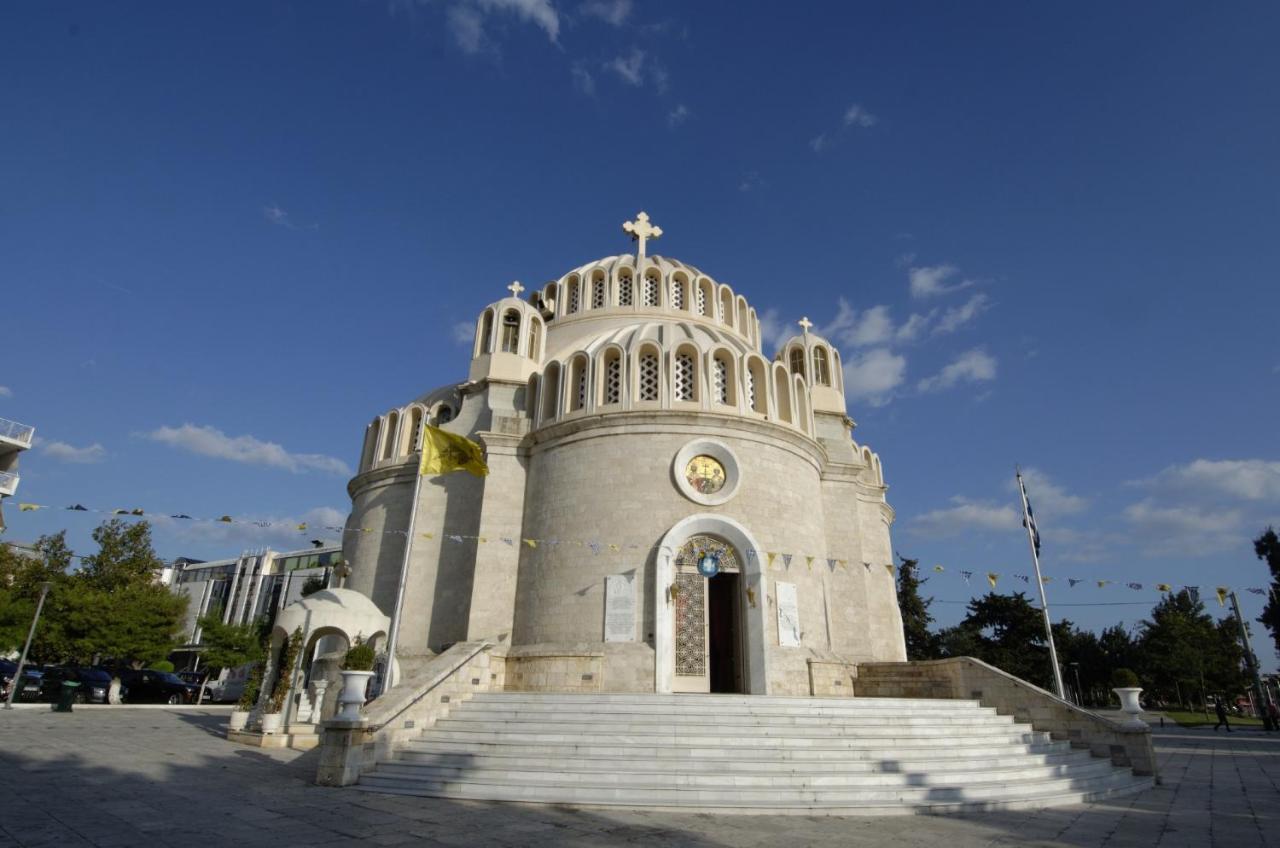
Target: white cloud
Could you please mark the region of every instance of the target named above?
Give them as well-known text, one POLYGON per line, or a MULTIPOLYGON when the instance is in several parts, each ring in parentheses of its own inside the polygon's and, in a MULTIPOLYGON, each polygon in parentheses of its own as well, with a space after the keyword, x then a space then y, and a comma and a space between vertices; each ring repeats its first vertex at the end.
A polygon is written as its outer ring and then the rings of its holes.
POLYGON ((752 191, 761 186, 763 182, 758 171, 750 171, 742 179, 738 187, 739 191, 744 193, 752 191))
POLYGON ((620 26, 628 19, 633 7, 632 0, 589 0, 581 5, 580 9, 583 15, 595 18, 616 27, 620 26))
POLYGON ((186 423, 179 428, 161 427, 149 433, 144 434, 146 438, 201 455, 254 465, 282 468, 295 473, 311 470, 340 475, 350 475, 350 470, 346 463, 336 458, 324 455, 291 453, 277 443, 263 441, 249 435, 232 437, 211 426, 199 426, 186 423))
POLYGON ((453 340, 456 344, 471 344, 475 339, 476 328, 474 323, 465 321, 458 321, 453 324, 451 328, 451 332, 453 340))
POLYGON ((926 392, 953 387, 961 381, 978 382, 994 380, 998 366, 996 359, 980 349, 974 349, 962 354, 954 361, 946 366, 936 375, 922 379, 916 386, 919 391, 926 392))
POLYGON ((8 398, 13 396, 12 390, 6 386, 0 385, 0 397, 8 398))
POLYGON ((878 123, 878 118, 867 111, 861 106, 857 104, 853 104, 845 111, 843 122, 845 127, 852 126, 856 126, 864 128, 868 128, 878 123))
POLYGON ((581 92, 587 95, 594 95, 595 91, 595 81, 593 76, 581 62, 575 62, 571 67, 571 74, 575 87, 581 92))
POLYGON ((1230 460, 1197 459, 1187 464, 1170 466, 1153 477, 1133 483, 1155 490, 1158 494, 1191 496, 1222 495, 1242 500, 1280 502, 1280 462, 1260 459, 1230 460))
POLYGON ((933 266, 911 267, 908 272, 910 291, 912 297, 919 299, 947 294, 973 285, 972 281, 966 279, 948 286, 947 281, 958 273, 957 267, 947 264, 933 266))
POLYGON ((951 498, 953 506, 924 513, 911 519, 908 524, 913 533, 947 536, 957 535, 968 530, 991 530, 1006 531, 1021 528, 1021 512, 1014 505, 972 500, 959 496, 951 498))
POLYGON ((449 9, 446 16, 447 23, 457 45, 466 53, 473 54, 480 52, 485 43, 485 38, 483 14, 477 9, 467 6, 458 5, 449 9))
POLYGON ((100 462, 106 457, 106 450, 99 442, 83 447, 77 447, 61 441, 49 441, 40 443, 41 452, 53 459, 69 463, 84 464, 90 464, 100 462))
MULTIPOLYGON (((1037 469, 1029 468, 1021 470, 1029 498, 1035 511, 1037 518, 1050 517, 1079 513, 1087 509, 1089 502, 1086 498, 1070 494, 1061 486, 1053 482, 1047 474, 1037 469)), ((1017 492, 1016 480, 1009 482, 1009 491, 1017 492)))
POLYGON ((473 54, 492 47, 485 28, 488 16, 495 13, 512 15, 526 23, 531 23, 542 29, 553 44, 557 43, 560 26, 559 16, 550 0, 464 0, 449 8, 446 17, 446 21, 457 45, 465 52, 473 54))
POLYGON ((770 346, 775 350, 779 348, 794 334, 791 330, 792 325, 785 323, 780 317, 776 308, 769 308, 759 315, 762 345, 767 353, 770 346))
POLYGON ((933 312, 928 315, 921 315, 914 312, 905 323, 899 327, 895 334, 899 341, 910 341, 914 340, 920 336, 931 319, 933 312))
POLYGON ((919 335, 931 317, 914 314, 901 326, 896 326, 891 318, 888 305, 878 305, 860 312, 851 306, 847 300, 839 298, 836 317, 828 324, 816 330, 820 335, 854 347, 861 347, 911 341, 919 335))
POLYGON ((683 104, 679 104, 667 115, 667 120, 669 127, 674 128, 679 126, 687 120, 690 114, 689 109, 683 104))
POLYGON ((883 348, 876 348, 845 362, 843 369, 846 397, 850 400, 864 400, 872 406, 882 406, 891 400, 893 391, 905 380, 906 358, 883 348))
POLYGON ((956 331, 974 319, 988 308, 989 298, 983 293, 975 294, 963 305, 946 309, 939 318, 933 330, 934 334, 946 334, 956 331))
POLYGON ((831 144, 828 135, 824 132, 810 140, 809 145, 814 152, 820 153, 829 148, 831 144))
POLYGON ((270 223, 291 230, 319 230, 319 224, 300 225, 295 222, 289 213, 281 208, 276 204, 270 204, 262 208, 264 218, 270 223))
POLYGON ((628 56, 618 56, 604 66, 615 72, 622 80, 631 85, 639 87, 644 83, 644 67, 647 54, 639 48, 633 48, 628 56))
POLYGON ((1235 550, 1247 545, 1248 539, 1242 512, 1237 509, 1211 509, 1192 505, 1161 506, 1147 499, 1126 507, 1124 515, 1135 535, 1144 542, 1144 554, 1165 556, 1196 556, 1235 550))

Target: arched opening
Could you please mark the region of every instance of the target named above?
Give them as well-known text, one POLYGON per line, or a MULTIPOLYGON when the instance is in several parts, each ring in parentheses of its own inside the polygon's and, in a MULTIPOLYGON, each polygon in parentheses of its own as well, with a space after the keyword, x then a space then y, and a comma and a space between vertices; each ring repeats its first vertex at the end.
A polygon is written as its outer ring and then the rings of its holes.
POLYGON ((746 300, 743 296, 738 296, 736 300, 737 306, 737 321, 736 326, 740 333, 747 336, 749 327, 748 316, 748 308, 746 300))
POLYGON ((672 379, 673 399, 678 402, 694 402, 699 401, 697 363, 698 356, 696 350, 686 345, 676 350, 673 364, 672 379))
POLYGON ((510 309, 504 312, 502 319, 501 352, 514 354, 518 352, 520 333, 520 313, 516 310, 510 309))
POLYGON ((643 287, 643 294, 642 305, 646 307, 656 307, 660 305, 660 293, 661 283, 657 270, 651 269, 645 272, 643 287))
POLYGON ((435 417, 437 426, 445 424, 452 420, 454 416, 454 410, 450 405, 444 404, 439 407, 435 417))
POLYGON ((570 369, 568 412, 580 411, 586 408, 587 400, 587 359, 585 355, 578 355, 571 360, 570 369))
POLYGON ((723 323, 730 327, 734 327, 734 316, 733 295, 730 289, 726 286, 722 286, 720 293, 720 318, 723 323))
POLYGON ((843 379, 843 372, 839 352, 833 348, 832 352, 833 374, 835 387, 842 393, 844 392, 843 379))
POLYGON ((369 469, 372 465, 376 456, 377 444, 380 432, 380 428, 381 418, 376 418, 367 426, 361 458, 361 471, 369 469))
POLYGON ((808 393, 806 385, 802 377, 793 377, 796 402, 797 414, 797 424, 801 430, 807 434, 810 432, 808 408, 808 393))
POLYGON ((530 358, 540 362, 542 355, 541 347, 542 331, 542 321, 535 317, 531 319, 530 323, 528 339, 528 347, 525 355, 530 358))
POLYGON ((541 388, 541 401, 542 405, 541 420, 545 422, 553 420, 557 417, 557 398, 559 391, 561 368, 560 363, 554 362, 548 365, 545 370, 541 388))
POLYGON ((481 325, 481 331, 478 337, 479 341, 479 345, 475 352, 476 356, 491 353, 494 318, 494 313, 490 310, 486 310, 483 315, 481 325))
POLYGON ((768 413, 767 382, 765 377, 766 367, 762 360, 757 357, 752 357, 747 364, 746 381, 748 405, 752 411, 767 417, 768 413))
POLYGON ((419 451, 423 426, 424 408, 417 406, 413 406, 410 410, 408 425, 408 437, 407 442, 410 447, 407 453, 411 454, 419 451))
POLYGON ((793 421, 791 401, 790 378, 785 369, 779 365, 774 368, 774 378, 775 385, 774 389, 778 420, 789 423, 793 421))
POLYGON ((539 423, 541 406, 538 391, 540 387, 540 382, 538 374, 532 374, 527 381, 525 405, 532 426, 536 427, 539 423))
POLYGON ((394 454, 399 424, 399 415, 398 411, 393 411, 388 416, 383 448, 382 455, 382 460, 387 460, 392 458, 394 454))
POLYGON ((657 349, 652 347, 645 347, 640 351, 637 373, 637 398, 641 401, 658 401, 660 397, 660 390, 661 380, 659 355, 657 349))
POLYGON ((604 274, 601 270, 594 273, 592 286, 591 309, 598 309, 604 308, 607 304, 607 282, 604 274))
POLYGON ((798 346, 793 346, 788 353, 790 371, 792 375, 804 377, 806 372, 805 365, 805 356, 803 348, 798 346))
POLYGON ((624 269, 619 274, 618 278, 619 296, 619 306, 629 307, 634 305, 634 284, 630 269, 624 269))
POLYGON ((829 362, 826 348, 822 345, 814 346, 813 353, 813 380, 816 385, 830 386, 831 382, 829 362))
POLYGON ((673 309, 682 311, 687 310, 689 306, 688 289, 688 279, 682 274, 678 274, 673 276, 671 284, 671 304, 673 309))
POLYGON ((575 275, 570 277, 567 282, 568 294, 567 313, 572 314, 578 312, 580 307, 580 291, 579 278, 575 275))
POLYGON ((717 404, 731 406, 737 406, 735 359, 726 351, 720 350, 713 355, 711 366, 711 381, 712 401, 717 404))
POLYGON ((620 350, 611 348, 606 351, 604 358, 602 396, 602 404, 607 405, 617 404, 621 402, 622 383, 622 362, 620 350))
POLYGON ((714 311, 714 299, 712 282, 705 278, 701 278, 697 284, 694 300, 694 312, 699 315, 704 316, 711 315, 714 311))

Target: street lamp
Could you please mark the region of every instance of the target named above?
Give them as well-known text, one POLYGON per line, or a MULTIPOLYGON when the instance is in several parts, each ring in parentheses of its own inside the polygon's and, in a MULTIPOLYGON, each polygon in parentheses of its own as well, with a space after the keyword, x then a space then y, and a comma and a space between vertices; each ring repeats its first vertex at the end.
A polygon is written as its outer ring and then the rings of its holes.
POLYGON ((52 585, 48 580, 40 583, 41 592, 31 626, 13 677, 10 686, 4 709, 11 710, 16 690, 22 685, 22 672, 26 659, 46 597, 52 585))
POLYGON ((1068 665, 1072 668, 1074 674, 1076 685, 1077 706, 1083 706, 1083 692, 1080 681, 1079 670, 1079 662, 1072 662, 1068 665))

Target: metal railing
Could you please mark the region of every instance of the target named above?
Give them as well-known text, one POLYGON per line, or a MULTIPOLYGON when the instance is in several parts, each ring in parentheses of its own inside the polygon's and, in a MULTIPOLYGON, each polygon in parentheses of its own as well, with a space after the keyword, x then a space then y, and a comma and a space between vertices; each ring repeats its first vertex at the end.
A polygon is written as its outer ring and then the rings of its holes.
POLYGON ((2 438, 21 443, 26 447, 30 447, 35 427, 0 418, 0 438, 2 438))
POLYGON ((0 493, 7 494, 13 494, 18 484, 19 476, 16 472, 0 472, 0 493))

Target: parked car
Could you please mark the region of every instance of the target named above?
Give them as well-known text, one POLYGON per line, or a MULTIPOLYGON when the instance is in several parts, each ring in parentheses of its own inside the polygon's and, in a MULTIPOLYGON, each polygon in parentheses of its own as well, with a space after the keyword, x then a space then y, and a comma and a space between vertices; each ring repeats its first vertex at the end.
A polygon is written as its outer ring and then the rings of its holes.
POLYGON ((198 687, 186 683, 171 672, 158 671, 151 669, 122 671, 121 678, 123 687, 122 698, 128 703, 164 703, 173 704, 194 703, 198 687))
POLYGON ((178 678, 195 689, 197 699, 202 684, 204 688, 203 701, 214 701, 215 689, 213 680, 204 682, 206 673, 202 671, 179 671, 175 673, 178 678))
POLYGON ((110 673, 100 669, 71 666, 48 667, 41 678, 37 700, 51 702, 59 701, 63 681, 70 681, 80 684, 72 697, 72 702, 77 704, 92 703, 103 704, 107 703, 112 678, 110 673))
MULTIPOLYGON (((13 699, 18 702, 38 700, 43 670, 40 666, 29 664, 23 666, 22 681, 13 699)), ((4 665, 0 667, 0 697, 7 699, 9 688, 13 683, 12 678, 18 664, 8 661, 4 661, 4 665)))

